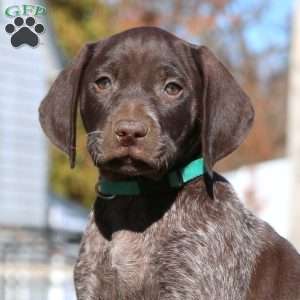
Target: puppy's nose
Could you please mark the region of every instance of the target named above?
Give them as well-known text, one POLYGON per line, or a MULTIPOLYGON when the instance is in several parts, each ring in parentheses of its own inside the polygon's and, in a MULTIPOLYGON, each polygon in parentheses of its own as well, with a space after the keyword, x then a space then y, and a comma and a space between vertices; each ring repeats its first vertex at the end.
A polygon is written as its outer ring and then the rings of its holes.
POLYGON ((129 146, 135 143, 138 139, 142 139, 143 138, 147 135, 148 129, 146 125, 142 122, 141 121, 129 120, 121 120, 116 123, 115 129, 114 131, 121 145, 125 146, 129 146))

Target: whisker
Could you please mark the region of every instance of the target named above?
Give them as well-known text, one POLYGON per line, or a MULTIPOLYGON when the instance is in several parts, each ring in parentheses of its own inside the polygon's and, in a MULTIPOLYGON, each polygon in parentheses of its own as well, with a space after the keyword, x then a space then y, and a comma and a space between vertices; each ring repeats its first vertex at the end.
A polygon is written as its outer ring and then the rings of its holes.
POLYGON ((87 147, 89 147, 93 145, 97 142, 97 139, 88 139, 87 143, 87 147))
POLYGON ((89 132, 86 134, 89 135, 100 133, 101 135, 101 131, 100 130, 97 130, 89 132))

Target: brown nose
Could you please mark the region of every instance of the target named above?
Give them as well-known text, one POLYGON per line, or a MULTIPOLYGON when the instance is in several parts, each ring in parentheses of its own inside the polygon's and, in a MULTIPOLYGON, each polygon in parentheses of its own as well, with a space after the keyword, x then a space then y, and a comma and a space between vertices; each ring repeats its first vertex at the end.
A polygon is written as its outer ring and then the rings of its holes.
POLYGON ((121 145, 125 146, 129 146, 135 143, 138 139, 142 139, 143 138, 147 135, 148 129, 144 123, 140 121, 130 120, 121 120, 116 123, 115 129, 114 131, 121 145))

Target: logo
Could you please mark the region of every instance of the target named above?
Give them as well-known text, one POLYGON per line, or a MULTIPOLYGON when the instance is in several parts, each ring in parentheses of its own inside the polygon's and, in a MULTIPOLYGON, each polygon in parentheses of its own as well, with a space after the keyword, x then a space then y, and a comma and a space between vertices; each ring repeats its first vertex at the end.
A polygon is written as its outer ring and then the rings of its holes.
POLYGON ((45 27, 41 24, 36 21, 37 17, 45 16, 47 12, 46 8, 42 6, 38 5, 15 5, 7 8, 6 7, 5 14, 7 17, 14 18, 13 22, 6 25, 5 30, 10 36, 11 45, 16 48, 22 45, 27 45, 32 47, 36 47, 39 43, 39 35, 45 32, 45 27))

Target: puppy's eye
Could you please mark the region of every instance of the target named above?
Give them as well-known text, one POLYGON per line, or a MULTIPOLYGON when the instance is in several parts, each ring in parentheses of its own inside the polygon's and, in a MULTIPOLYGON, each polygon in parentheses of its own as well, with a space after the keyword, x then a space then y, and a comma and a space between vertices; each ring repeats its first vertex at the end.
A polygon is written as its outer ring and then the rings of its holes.
POLYGON ((170 96, 175 96, 180 95, 178 94, 182 91, 182 87, 176 83, 175 82, 172 82, 168 83, 165 87, 165 89, 164 89, 166 93, 170 96))
POLYGON ((110 78, 109 78, 105 76, 104 76, 102 77, 101 77, 95 81, 96 84, 98 89, 101 90, 105 90, 111 87, 111 83, 112 85, 110 78))

